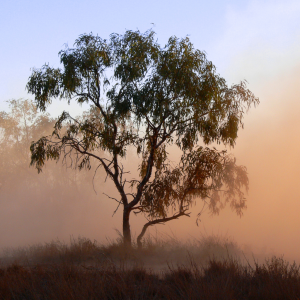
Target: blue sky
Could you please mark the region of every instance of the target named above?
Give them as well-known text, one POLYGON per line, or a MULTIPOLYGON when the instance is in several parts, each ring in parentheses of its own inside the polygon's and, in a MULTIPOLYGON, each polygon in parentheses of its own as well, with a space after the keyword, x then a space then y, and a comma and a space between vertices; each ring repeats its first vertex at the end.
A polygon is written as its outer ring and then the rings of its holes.
POLYGON ((192 40, 198 48, 208 51, 214 41, 221 37, 224 33, 226 18, 225 13, 230 5, 237 5, 233 2, 209 1, 182 1, 95 1, 16 1, 12 0, 8 1, 2 0, 0 19, 2 41, 1 46, 1 69, 0 73, 1 91, 1 101, 11 98, 27 96, 23 89, 32 67, 40 67, 46 62, 58 67, 58 58, 57 54, 63 47, 66 42, 71 47, 79 34, 92 32, 106 38, 113 32, 122 33, 127 29, 144 31, 152 27, 156 31, 159 42, 165 43, 170 36, 175 35, 179 37, 190 35, 192 40))
MULTIPOLYGON (((207 52, 208 57, 217 66, 217 70, 230 82, 247 79, 252 85, 258 77, 254 69, 255 62, 264 67, 271 67, 273 71, 277 72, 279 68, 271 64, 270 51, 274 59, 278 61, 278 51, 285 51, 293 46, 296 36, 299 47, 299 28, 300 2, 291 0, 285 1, 248 1, 226 0, 197 1, 193 0, 179 1, 160 0, 146 1, 97 1, 93 0, 81 1, 74 0, 70 1, 42 1, 33 0, 29 1, 1 0, 0 21, 1 35, 0 58, 1 65, 0 74, 0 110, 7 108, 5 101, 12 98, 33 98, 25 92, 25 85, 33 67, 40 68, 45 62, 55 67, 59 66, 58 52, 63 48, 66 42, 70 47, 80 34, 92 32, 106 39, 111 32, 122 33, 127 29, 144 31, 152 27, 156 31, 158 40, 163 45, 171 35, 182 37, 189 35, 196 48, 207 52), (253 61, 247 60, 251 55, 253 61)), ((56 115, 56 107, 51 107, 50 111, 56 115)), ((287 64, 284 58, 283 65, 287 64)))

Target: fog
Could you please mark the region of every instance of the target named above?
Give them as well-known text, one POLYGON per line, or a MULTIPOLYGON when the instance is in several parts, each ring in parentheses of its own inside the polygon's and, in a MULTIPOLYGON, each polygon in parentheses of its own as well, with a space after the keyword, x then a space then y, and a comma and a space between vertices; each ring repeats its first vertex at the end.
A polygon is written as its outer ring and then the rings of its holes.
POLYGON ((250 183, 250 189, 247 198, 247 207, 242 218, 237 217, 229 209, 225 209, 216 217, 210 217, 207 212, 203 214, 202 222, 199 228, 192 227, 192 219, 184 223, 174 225, 173 230, 179 235, 184 236, 190 234, 196 237, 201 233, 210 234, 218 234, 232 237, 240 245, 255 252, 264 252, 268 254, 284 255, 288 259, 300 260, 299 252, 300 244, 299 234, 300 228, 299 214, 300 210, 300 193, 299 188, 300 168, 300 141, 299 130, 300 126, 299 111, 300 105, 299 101, 300 89, 300 67, 296 65, 292 69, 283 71, 281 76, 274 78, 266 83, 257 84, 255 93, 260 97, 261 103, 256 109, 252 109, 246 117, 244 130, 240 131, 236 146, 231 152, 236 156, 238 164, 247 166, 250 183))
MULTIPOLYGON (((202 236, 217 235, 230 238, 243 248, 259 253, 283 255, 288 259, 300 260, 299 250, 300 246, 299 232, 300 195, 299 187, 300 169, 299 103, 300 87, 300 67, 296 66, 264 84, 254 85, 255 93, 261 100, 261 104, 256 108, 252 108, 245 117, 245 128, 240 130, 235 148, 228 150, 236 156, 238 164, 247 166, 250 182, 250 189, 247 198, 247 209, 241 219, 227 207, 217 216, 211 216, 208 210, 204 209, 199 226, 196 226, 196 215, 202 208, 203 203, 200 199, 197 205, 193 208, 191 218, 182 217, 182 219, 169 222, 164 226, 158 225, 149 230, 153 235, 156 231, 172 235, 181 240, 198 239, 202 236)), ((102 171, 98 172, 93 181, 94 170, 81 172, 68 169, 60 163, 49 162, 41 175, 33 167, 29 168, 29 150, 21 169, 12 168, 13 176, 7 178, 5 184, 1 183, 0 220, 0 247, 15 247, 48 242, 57 239, 68 242, 70 238, 81 236, 102 242, 115 239, 118 235, 117 230, 121 230, 121 209, 112 217, 117 203, 107 198, 103 193, 113 196, 118 196, 109 178, 105 183, 105 177, 102 171)), ((134 236, 138 235, 145 219, 132 215, 131 225, 134 236)), ((12 151, 1 159, 9 158, 17 164, 19 154, 12 151)), ((131 167, 135 157, 129 153, 125 167, 131 167)), ((1 175, 5 177, 7 173, 2 164, 1 175)))

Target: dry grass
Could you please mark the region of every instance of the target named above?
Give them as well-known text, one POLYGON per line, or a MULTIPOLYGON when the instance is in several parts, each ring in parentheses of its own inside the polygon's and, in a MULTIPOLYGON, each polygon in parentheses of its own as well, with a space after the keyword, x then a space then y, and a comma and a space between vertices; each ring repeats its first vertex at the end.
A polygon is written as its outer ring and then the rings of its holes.
POLYGON ((83 238, 72 240, 69 245, 58 242, 6 251, 6 256, 2 258, 0 272, 0 299, 226 299, 300 299, 300 277, 299 266, 295 264, 290 264, 282 258, 274 257, 260 265, 254 261, 253 265, 246 264, 239 257, 241 251, 234 243, 214 237, 200 240, 184 245, 173 239, 166 241, 148 239, 143 250, 132 249, 131 251, 125 250, 118 241, 105 246, 83 238), (163 263, 160 268, 155 268, 159 263, 163 263))

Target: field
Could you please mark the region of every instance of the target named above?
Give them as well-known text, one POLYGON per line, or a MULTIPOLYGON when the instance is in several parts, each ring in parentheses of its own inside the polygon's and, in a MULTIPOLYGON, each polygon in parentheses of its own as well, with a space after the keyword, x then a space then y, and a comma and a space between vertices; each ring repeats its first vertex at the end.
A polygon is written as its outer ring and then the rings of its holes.
POLYGON ((16 249, 6 249, 3 253, 1 260, 0 275, 0 299, 300 299, 300 278, 299 267, 296 263, 290 264, 281 257, 272 257, 260 263, 253 257, 249 257, 234 243, 226 239, 215 237, 208 237, 184 244, 175 239, 161 240, 148 238, 143 249, 139 250, 135 248, 128 250, 124 249, 120 241, 112 242, 102 245, 84 238, 72 239, 68 244, 57 241, 41 245, 37 245, 16 249))

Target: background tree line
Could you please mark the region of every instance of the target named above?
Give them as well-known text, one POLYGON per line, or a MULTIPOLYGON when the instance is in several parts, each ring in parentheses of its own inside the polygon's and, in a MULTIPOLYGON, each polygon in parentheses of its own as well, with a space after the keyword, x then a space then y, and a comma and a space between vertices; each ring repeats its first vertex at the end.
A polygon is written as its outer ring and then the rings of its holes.
MULTIPOLYGON (((30 146, 32 141, 36 140, 42 135, 52 134, 55 121, 49 114, 38 112, 35 104, 31 100, 19 99, 17 100, 9 100, 9 110, 0 112, 0 247, 13 246, 38 242, 47 242, 58 237, 62 239, 69 239, 71 234, 77 237, 79 234, 88 236, 87 232, 93 232, 93 227, 99 226, 101 218, 93 218, 93 211, 100 211, 102 203, 99 188, 96 195, 93 186, 94 168, 89 173, 84 170, 80 172, 66 167, 66 165, 50 162, 39 176, 34 168, 30 168, 30 146), (86 215, 90 214, 89 219, 86 215)), ((104 234, 97 235, 104 238, 104 234)), ((99 171, 97 176, 102 176, 99 171)))

